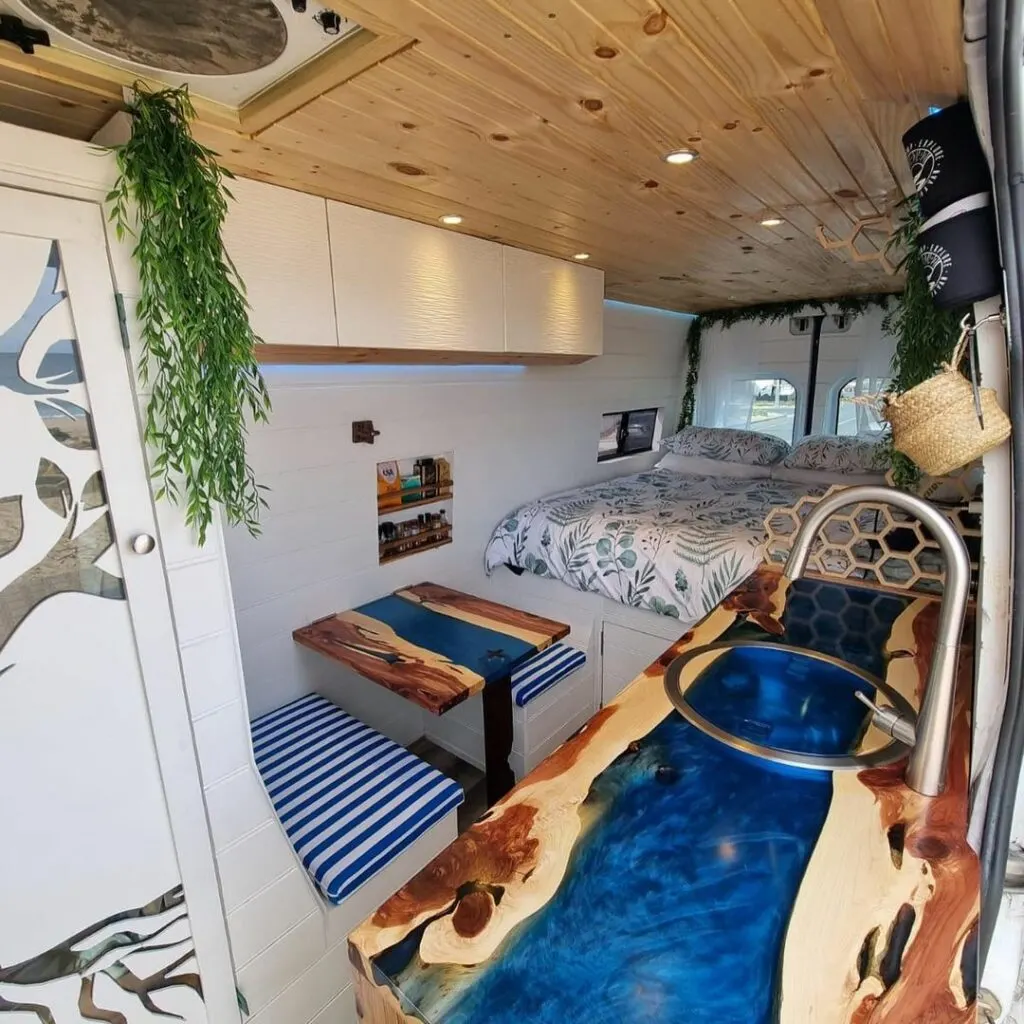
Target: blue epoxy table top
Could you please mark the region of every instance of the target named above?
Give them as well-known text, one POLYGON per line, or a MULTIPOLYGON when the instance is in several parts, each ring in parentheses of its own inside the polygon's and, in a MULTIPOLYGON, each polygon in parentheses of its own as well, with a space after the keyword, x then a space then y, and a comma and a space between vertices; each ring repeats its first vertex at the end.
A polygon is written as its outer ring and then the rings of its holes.
POLYGON ((349 666, 363 676, 440 715, 491 683, 507 679, 513 669, 532 655, 570 633, 568 625, 432 583, 420 583, 347 611, 330 615, 293 632, 295 641, 349 666))
POLYGON ((354 608, 353 612, 386 625, 405 641, 473 671, 482 677, 485 684, 499 680, 537 651, 536 645, 499 631, 495 628, 486 628, 412 602, 396 593, 354 608))

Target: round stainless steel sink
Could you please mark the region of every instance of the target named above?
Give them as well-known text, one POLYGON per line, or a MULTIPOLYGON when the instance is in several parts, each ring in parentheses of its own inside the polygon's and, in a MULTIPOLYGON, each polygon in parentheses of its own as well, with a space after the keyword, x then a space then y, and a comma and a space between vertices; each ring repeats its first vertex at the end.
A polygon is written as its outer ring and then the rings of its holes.
POLYGON ((872 726, 867 710, 854 695, 859 691, 878 703, 889 704, 913 721, 916 713, 907 700, 886 682, 839 659, 805 649, 756 640, 719 642, 693 649, 675 659, 666 670, 664 687, 673 705, 686 720, 707 735, 743 753, 788 766, 830 771, 859 769, 893 763, 909 754, 909 748, 872 726))

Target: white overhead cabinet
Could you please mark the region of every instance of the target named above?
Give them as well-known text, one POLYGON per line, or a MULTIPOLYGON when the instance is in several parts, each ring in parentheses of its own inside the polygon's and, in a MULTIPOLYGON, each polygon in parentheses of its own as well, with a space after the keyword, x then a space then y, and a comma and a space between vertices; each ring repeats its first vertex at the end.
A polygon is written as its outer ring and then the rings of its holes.
POLYGON ((489 361, 516 362, 517 354, 538 361, 580 361, 602 353, 604 274, 594 268, 505 246, 464 234, 247 179, 230 182, 233 198, 223 230, 224 245, 246 286, 253 328, 266 345, 292 348, 262 351, 261 360, 283 362, 385 362, 403 352, 402 362, 472 362, 475 354, 489 361))
POLYGON ((595 356, 603 352, 603 313, 604 273, 598 269, 502 245, 504 264, 505 304, 505 350, 514 353, 595 356))
POLYGON ((492 353, 505 350, 502 256, 501 246, 474 237, 332 201, 327 202, 340 345, 346 347, 492 353))
POLYGON ((326 201, 319 197, 247 179, 235 179, 228 186, 235 200, 230 206, 222 233, 225 247, 246 286, 252 327, 267 345, 334 346, 338 345, 328 234, 326 201))

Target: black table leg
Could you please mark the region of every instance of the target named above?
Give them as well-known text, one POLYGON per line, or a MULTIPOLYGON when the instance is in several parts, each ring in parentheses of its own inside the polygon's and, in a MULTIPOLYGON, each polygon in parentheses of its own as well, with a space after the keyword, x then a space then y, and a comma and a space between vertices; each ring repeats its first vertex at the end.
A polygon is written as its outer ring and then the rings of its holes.
POLYGON ((509 762, 513 741, 511 679, 511 675, 486 684, 483 691, 483 709, 487 802, 491 807, 515 785, 515 778, 509 762))

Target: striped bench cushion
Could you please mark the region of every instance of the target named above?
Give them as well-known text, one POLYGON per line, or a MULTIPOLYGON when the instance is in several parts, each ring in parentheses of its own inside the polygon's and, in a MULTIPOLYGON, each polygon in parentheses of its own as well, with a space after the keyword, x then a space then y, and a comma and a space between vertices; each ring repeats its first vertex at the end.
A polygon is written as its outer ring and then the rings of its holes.
POLYGON ((393 741, 380 734, 315 693, 299 699, 251 722, 255 759, 278 816, 303 864, 325 897, 338 904, 391 861, 444 816, 463 802, 464 795, 459 785, 393 741))
POLYGON ((585 663, 586 659, 585 653, 565 643, 557 642, 535 655, 513 671, 512 678, 512 693, 515 704, 520 707, 524 707, 531 701, 585 663))

